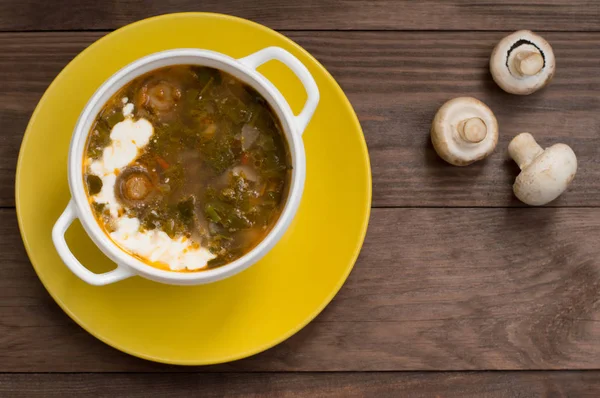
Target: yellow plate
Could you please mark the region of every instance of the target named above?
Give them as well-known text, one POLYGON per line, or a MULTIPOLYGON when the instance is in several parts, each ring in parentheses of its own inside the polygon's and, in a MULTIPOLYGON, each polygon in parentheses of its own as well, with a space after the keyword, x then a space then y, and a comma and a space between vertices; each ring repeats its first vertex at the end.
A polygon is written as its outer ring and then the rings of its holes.
MULTIPOLYGON (((349 274, 361 248, 368 222, 371 198, 371 177, 368 153, 359 122, 347 98, 330 74, 308 53, 289 39, 256 23, 224 15, 200 13, 186 13, 161 16, 134 23, 105 36, 77 56, 50 85, 33 114, 22 143, 16 175, 16 205, 22 237, 34 268, 48 291, 65 312, 86 330, 109 345, 133 355, 158 362, 193 365, 221 363, 249 356, 276 345, 305 326, 330 302, 349 274), (321 99, 315 114, 304 135, 307 157, 307 174, 305 192, 295 220, 278 245, 261 261, 242 273, 223 281, 203 286, 184 287, 163 285, 137 277, 104 287, 92 287, 75 277, 60 260, 51 241, 51 228, 69 200, 66 165, 70 138, 79 113, 95 90, 119 68, 147 54, 171 48, 194 47, 214 50, 236 57, 242 57, 268 46, 279 46, 288 50, 307 66, 319 86, 321 99)), ((77 222, 67 233, 67 242, 81 262, 97 273, 114 267, 91 242, 77 222)), ((300 83, 286 67, 275 61, 258 69, 277 86, 297 113, 306 95, 300 83)))

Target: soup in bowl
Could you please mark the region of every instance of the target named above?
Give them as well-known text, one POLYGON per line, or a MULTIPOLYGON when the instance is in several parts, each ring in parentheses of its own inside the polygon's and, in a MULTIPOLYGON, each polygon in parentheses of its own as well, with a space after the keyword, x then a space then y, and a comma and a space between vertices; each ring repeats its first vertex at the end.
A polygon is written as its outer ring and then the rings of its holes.
POLYGON ((305 179, 305 156, 301 136, 317 105, 319 97, 317 86, 307 69, 291 54, 280 48, 271 47, 238 60, 211 51, 192 49, 170 50, 148 56, 125 67, 106 81, 87 104, 75 128, 69 154, 68 176, 72 200, 53 228, 53 241, 63 261, 76 275, 90 284, 103 285, 137 275, 169 284, 202 284, 225 278, 243 270, 263 257, 283 235, 295 214, 301 198, 305 179), (64 239, 64 233, 75 218, 79 218, 85 230, 100 249, 117 264, 117 268, 104 274, 92 273, 72 255, 64 239), (271 59, 277 59, 294 71, 305 87, 308 98, 302 111, 295 116, 279 91, 263 76, 254 69, 271 59))
POLYGON ((111 97, 97 116, 89 132, 83 164, 83 173, 87 195, 97 221, 111 240, 126 251, 152 266, 173 271, 194 271, 214 268, 234 261, 253 249, 273 227, 282 211, 292 170, 288 147, 279 120, 265 99, 255 90, 230 74, 214 68, 192 65, 174 65, 151 71, 134 79, 111 97))

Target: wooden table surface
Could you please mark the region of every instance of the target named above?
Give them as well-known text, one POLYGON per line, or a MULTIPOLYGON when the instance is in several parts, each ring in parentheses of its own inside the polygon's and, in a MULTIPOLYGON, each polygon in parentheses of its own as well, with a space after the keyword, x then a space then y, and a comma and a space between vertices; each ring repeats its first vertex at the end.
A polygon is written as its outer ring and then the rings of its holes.
POLYGON ((539 396, 600 397, 600 302, 600 2, 579 0, 529 1, 501 1, 433 0, 402 2, 391 0, 265 0, 258 2, 235 0, 120 1, 116 0, 0 0, 0 397, 60 397, 85 394, 112 397, 255 395, 298 396, 534 397, 539 396), (30 115, 49 83, 78 52, 111 30, 141 18, 176 11, 215 11, 248 18, 280 31, 311 52, 331 72, 348 95, 360 119, 369 148, 373 171, 373 210, 367 237, 359 260, 344 287, 324 312, 302 331, 274 349, 244 360, 220 366, 185 368, 156 364, 131 357, 101 343, 74 323, 55 304, 36 277, 21 243, 14 208, 14 176, 19 146, 30 115), (489 159, 465 168, 451 167, 436 157, 427 132, 437 108, 448 98, 467 95, 482 99, 496 112, 501 132, 497 150, 489 159), (519 170, 505 153, 510 138, 522 131, 532 132, 543 146, 564 141, 578 154, 580 169, 568 193, 544 208, 526 208, 512 196, 511 185, 519 170), (494 44, 510 31, 519 29, 538 30, 553 44, 557 61, 557 73, 549 88, 528 97, 509 96, 494 84, 486 66, 494 44))

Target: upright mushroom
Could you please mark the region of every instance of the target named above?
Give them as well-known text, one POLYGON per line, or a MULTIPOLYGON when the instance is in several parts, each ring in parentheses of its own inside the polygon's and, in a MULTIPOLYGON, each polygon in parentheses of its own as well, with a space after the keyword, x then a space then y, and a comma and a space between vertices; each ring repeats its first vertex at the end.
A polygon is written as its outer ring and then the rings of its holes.
POLYGON ((498 138, 498 123, 493 113, 483 102, 471 97, 459 97, 447 101, 438 111, 433 121, 431 129, 431 139, 434 147, 439 156, 449 163, 458 166, 466 166, 489 155, 495 148, 498 138))
POLYGON ((505 91, 513 94, 526 95, 533 93, 549 83, 555 73, 555 57, 551 46, 544 38, 528 30, 522 30, 513 33, 502 39, 493 50, 490 60, 490 71, 495 82, 505 91))
POLYGON ((577 161, 576 156, 571 148, 564 144, 556 144, 544 150, 529 133, 521 133, 511 140, 508 148, 510 157, 519 165, 521 172, 516 179, 513 186, 513 190, 518 199, 527 204, 535 206, 545 205, 555 199, 565 191, 575 176, 577 169, 577 161))

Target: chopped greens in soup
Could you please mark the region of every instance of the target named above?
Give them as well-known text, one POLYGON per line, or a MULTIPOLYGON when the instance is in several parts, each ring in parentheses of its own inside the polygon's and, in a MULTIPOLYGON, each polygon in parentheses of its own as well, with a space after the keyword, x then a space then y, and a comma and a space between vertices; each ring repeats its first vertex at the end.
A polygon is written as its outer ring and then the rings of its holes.
POLYGON ((91 207, 100 225, 117 245, 149 264, 159 268, 176 271, 201 270, 226 264, 244 255, 261 241, 277 221, 285 203, 291 172, 289 153, 279 120, 264 98, 252 88, 227 73, 208 67, 185 65, 177 65, 152 71, 133 80, 113 96, 99 113, 90 131, 83 168, 83 176, 91 207))

